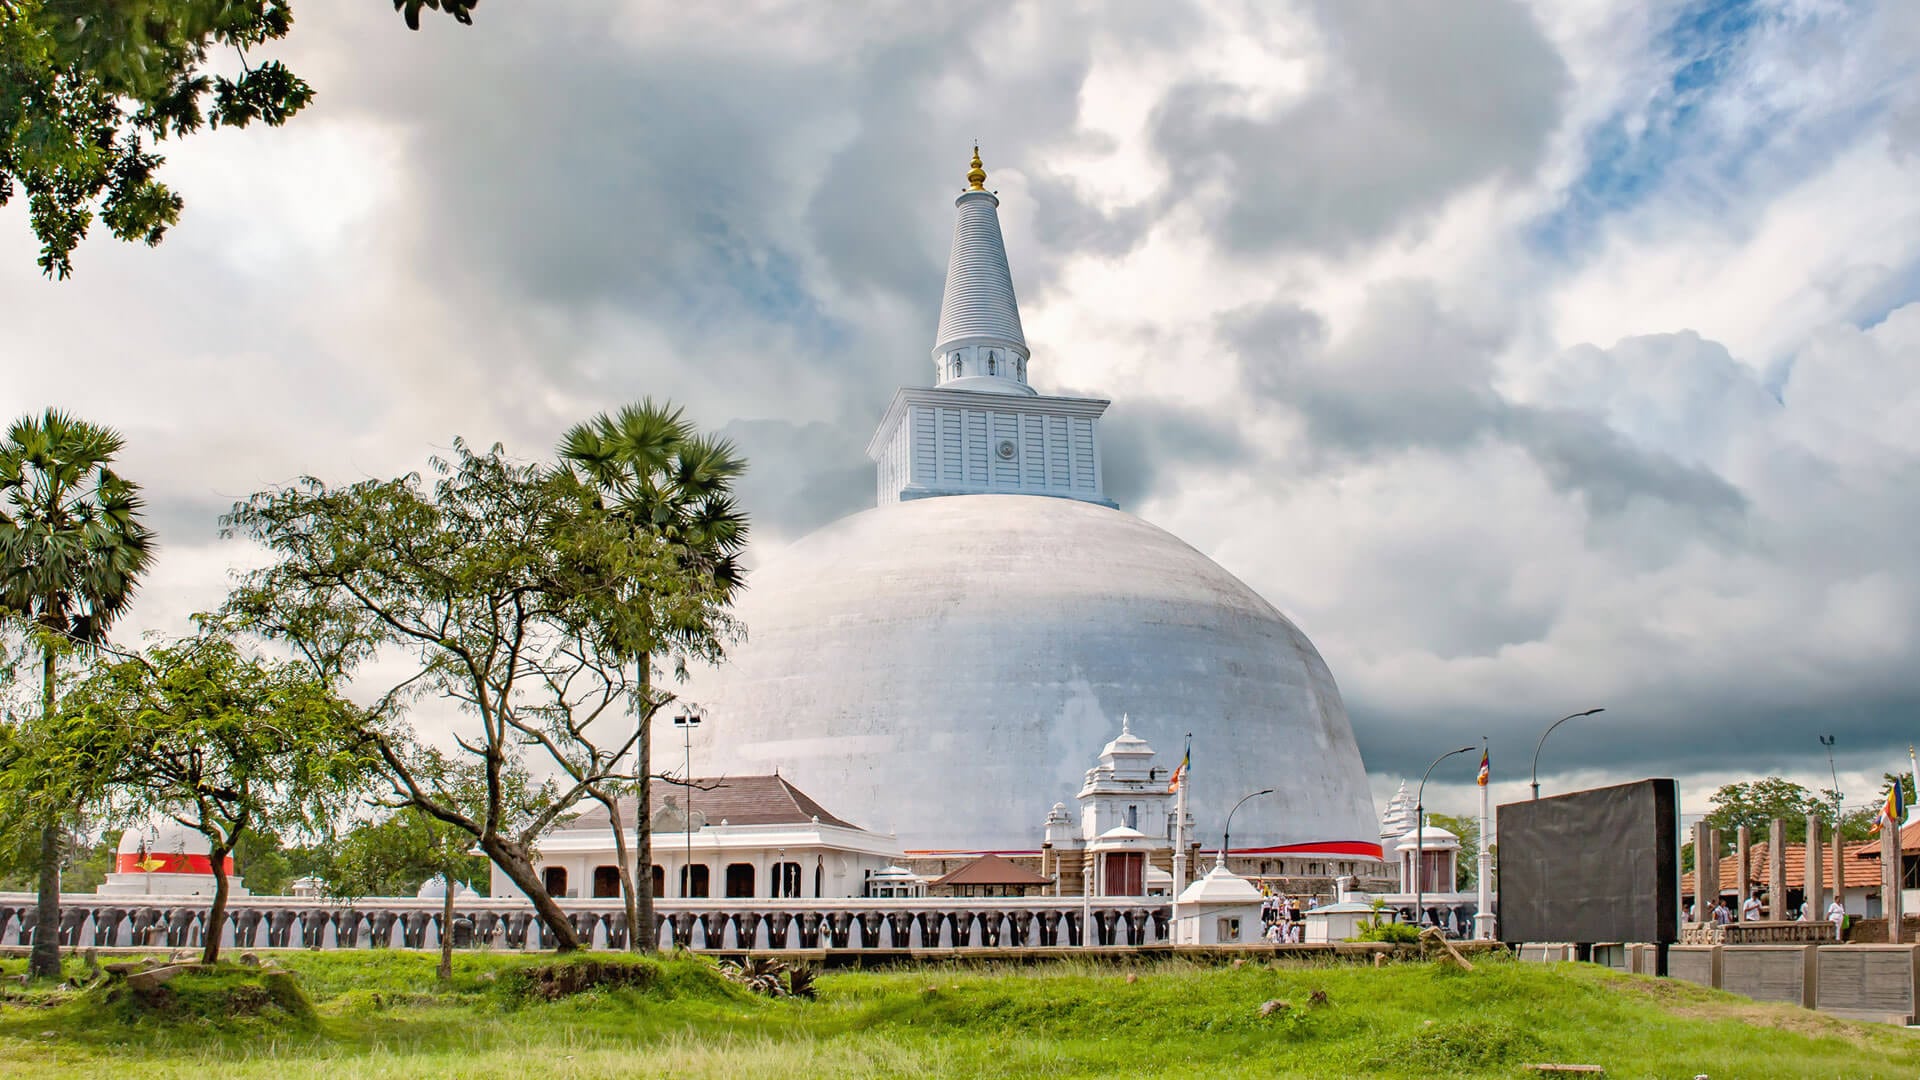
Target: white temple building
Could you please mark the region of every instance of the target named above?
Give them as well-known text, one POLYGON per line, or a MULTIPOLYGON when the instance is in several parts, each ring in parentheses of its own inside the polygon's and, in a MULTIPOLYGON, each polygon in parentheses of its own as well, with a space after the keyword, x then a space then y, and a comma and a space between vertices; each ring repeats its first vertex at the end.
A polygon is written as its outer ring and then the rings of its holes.
POLYGON ((1078 814, 1069 813, 1065 803, 1055 803, 1045 819, 1040 872, 1054 876, 1057 893, 1064 895, 1123 896, 1170 895, 1174 882, 1169 868, 1176 841, 1175 800, 1169 788, 1169 768, 1154 765, 1155 750, 1131 731, 1130 718, 1123 715, 1121 732, 1103 748, 1096 765, 1088 771, 1076 798, 1078 814))
MULTIPOLYGON (((652 890, 657 898, 841 898, 877 895, 873 879, 898 880, 902 854, 894 837, 872 833, 834 815, 781 775, 696 778, 691 785, 652 783, 652 890)), ((540 838, 535 867, 548 891, 557 898, 615 898, 621 895, 616 847, 606 807, 597 804, 540 838)), ((494 865, 490 891, 494 897, 520 895, 510 879, 494 865)), ((635 799, 621 802, 630 859, 634 856, 635 799)))
MULTIPOLYGON (((1224 816, 1242 794, 1274 788, 1235 817, 1236 853, 1377 875, 1383 857, 1362 762, 1333 675, 1305 635, 1267 601, 1196 549, 1117 507, 1107 493, 1099 426, 1107 401, 1037 392, 1041 363, 1025 338, 994 194, 977 154, 957 207, 947 280, 929 358, 934 385, 898 390, 871 443, 879 503, 765 556, 736 610, 751 635, 720 665, 695 671, 681 696, 701 704, 710 721, 693 734, 693 755, 707 773, 781 776, 828 799, 848 818, 891 830, 916 858, 988 851, 1037 859, 1050 806, 1086 783, 1084 757, 1132 716, 1132 735, 1171 746, 1192 732, 1194 757, 1208 778, 1191 793, 1197 838, 1217 840, 1224 816)), ((1142 834, 1101 866, 1132 867, 1123 854, 1167 845, 1162 801, 1114 796, 1095 799, 1100 816, 1136 808, 1138 826, 1101 818, 1103 835, 1120 826, 1142 834)), ((1115 784, 1128 757, 1116 756, 1115 784)))

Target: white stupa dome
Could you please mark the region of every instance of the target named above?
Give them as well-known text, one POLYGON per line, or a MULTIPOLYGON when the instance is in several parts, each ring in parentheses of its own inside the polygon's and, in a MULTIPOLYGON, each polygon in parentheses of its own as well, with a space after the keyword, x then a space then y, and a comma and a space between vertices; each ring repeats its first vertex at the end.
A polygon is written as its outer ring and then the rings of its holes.
MULTIPOLYGON (((693 734, 695 766, 706 774, 778 772, 830 802, 837 815, 866 827, 895 830, 907 849, 1036 849, 1049 807, 1082 787, 1086 761, 1130 714, 1132 735, 1165 749, 1194 733, 1189 807, 1202 831, 1216 833, 1228 808, 1248 791, 1276 790, 1242 807, 1232 824, 1235 851, 1281 848, 1378 857, 1377 827, 1362 762, 1334 680, 1309 640, 1270 604, 1201 553, 1146 521, 1093 502, 1033 495, 972 494, 901 501, 853 515, 800 540, 754 571, 736 607, 750 637, 730 650, 730 663, 699 672, 681 695, 704 706, 708 720, 693 734)), ((1178 751, 1158 761, 1171 770, 1178 751)))
MULTIPOLYGON (((446 884, 443 876, 437 874, 423 882, 415 896, 420 899, 443 899, 446 895, 446 884)), ((463 883, 455 883, 455 899, 466 899, 478 896, 477 892, 463 883)))
POLYGON ((163 857, 169 855, 208 856, 212 846, 203 834, 170 818, 163 818, 144 826, 128 828, 122 834, 116 850, 117 855, 138 855, 143 851, 152 856, 163 857))
POLYGON ((1409 851, 1419 848, 1430 851, 1459 848, 1461 844, 1459 837, 1450 831, 1436 826, 1430 825, 1418 831, 1410 829, 1398 839, 1395 845, 1396 850, 1405 850, 1409 851))

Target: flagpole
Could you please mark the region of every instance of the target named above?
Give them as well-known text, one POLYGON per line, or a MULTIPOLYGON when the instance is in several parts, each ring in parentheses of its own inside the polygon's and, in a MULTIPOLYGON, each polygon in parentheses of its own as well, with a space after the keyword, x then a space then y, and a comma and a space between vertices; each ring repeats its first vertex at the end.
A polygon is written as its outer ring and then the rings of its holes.
MULTIPOLYGON (((1909 755, 1911 772, 1916 788, 1916 803, 1920 803, 1920 759, 1916 759, 1915 744, 1909 743, 1909 755)), ((1914 805, 1908 805, 1908 819, 1914 815, 1915 809, 1914 805)))
POLYGON ((1175 828, 1175 850, 1173 856, 1174 893, 1176 897, 1185 890, 1188 880, 1186 831, 1189 778, 1186 771, 1190 760, 1190 733, 1176 789, 1175 828))
POLYGON ((1181 765, 1177 776, 1176 795, 1173 866, 1173 920, 1176 944, 1180 939, 1182 924, 1179 910, 1180 898, 1188 885, 1187 805, 1190 763, 1191 732, 1188 735, 1181 765))
MULTIPOLYGON (((1475 918, 1476 937, 1485 940, 1494 937, 1495 916, 1492 910, 1490 833, 1489 828, 1489 802, 1490 778, 1483 773, 1478 779, 1480 788, 1479 835, 1477 863, 1477 910, 1475 918)), ((1483 736, 1483 764, 1489 761, 1485 740, 1483 736)))

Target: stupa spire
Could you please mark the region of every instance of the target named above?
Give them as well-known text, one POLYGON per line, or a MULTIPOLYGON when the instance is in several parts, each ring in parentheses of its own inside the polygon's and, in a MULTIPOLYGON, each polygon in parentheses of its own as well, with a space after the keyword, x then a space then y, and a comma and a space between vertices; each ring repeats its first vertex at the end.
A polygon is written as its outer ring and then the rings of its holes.
POLYGON ((1032 395, 1025 370, 1031 354, 1025 341, 997 212, 998 196, 985 188, 986 172, 976 144, 967 177, 969 187, 956 198, 957 216, 935 345, 932 351, 938 385, 981 391, 1032 395))

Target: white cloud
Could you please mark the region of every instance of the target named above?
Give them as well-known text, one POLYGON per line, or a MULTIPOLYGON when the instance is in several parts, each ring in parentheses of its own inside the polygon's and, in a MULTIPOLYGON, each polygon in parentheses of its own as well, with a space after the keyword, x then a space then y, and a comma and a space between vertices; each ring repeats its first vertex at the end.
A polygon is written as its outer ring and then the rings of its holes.
POLYGON ((217 600, 242 549, 212 540, 213 517, 237 496, 304 472, 339 480, 411 469, 457 434, 539 455, 573 419, 651 392, 759 445, 760 535, 777 540, 871 491, 857 451, 895 383, 924 380, 955 189, 977 136, 999 191, 1039 385, 1109 395, 1140 512, 1217 557, 1295 617, 1330 660, 1377 775, 1405 772, 1439 729, 1494 737, 1496 762, 1525 755, 1540 727, 1568 710, 1606 704, 1606 719, 1555 735, 1556 783, 1677 771, 1694 787, 1747 770, 1806 770, 1814 732, 1838 732, 1863 779, 1900 746, 1919 695, 1913 537, 1920 513, 1920 148, 1912 6, 1774 5, 1677 127, 1670 28, 1684 5, 1587 2, 1524 8, 1492 1, 1422 23, 1394 5, 981 5, 960 13, 898 9, 857 20, 784 4, 734 11, 632 5, 598 14, 482 10, 476 26, 407 34, 377 10, 304 10, 288 59, 321 89, 314 107, 282 131, 220 132, 171 149, 189 216, 157 251, 91 241, 71 283, 38 281, 20 209, 0 211, 0 412, 59 405, 127 432, 127 467, 152 493, 166 549, 128 631, 172 626, 217 600), (1644 152, 1633 197, 1587 198, 1610 124, 1644 152))

